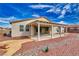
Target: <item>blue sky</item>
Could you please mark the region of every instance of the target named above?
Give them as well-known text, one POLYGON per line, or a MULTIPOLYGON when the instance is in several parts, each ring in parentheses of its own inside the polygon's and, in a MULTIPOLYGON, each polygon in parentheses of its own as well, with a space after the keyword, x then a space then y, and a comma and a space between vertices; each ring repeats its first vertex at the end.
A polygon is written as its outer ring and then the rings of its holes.
POLYGON ((72 4, 68 3, 70 4, 66 3, 56 3, 58 4, 54 3, 0 3, 0 27, 11 27, 10 22, 11 21, 17 20, 21 20, 27 18, 25 19, 32 18, 43 17, 41 16, 45 17, 54 22, 64 24, 79 24, 79 4, 74 3, 72 4))

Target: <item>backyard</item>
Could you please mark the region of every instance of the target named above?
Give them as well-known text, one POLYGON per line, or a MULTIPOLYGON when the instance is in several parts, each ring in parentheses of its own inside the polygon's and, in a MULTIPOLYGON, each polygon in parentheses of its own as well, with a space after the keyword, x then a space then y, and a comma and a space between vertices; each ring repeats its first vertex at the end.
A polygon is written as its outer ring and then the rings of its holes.
POLYGON ((5 39, 3 36, 4 39, 2 40, 1 40, 0 44, 3 43, 1 44, 5 43, 4 44, 6 43, 8 45, 6 49, 1 49, 0 47, 0 55, 6 55, 21 56, 79 56, 79 45, 78 47, 79 43, 79 33, 68 33, 66 36, 58 38, 51 39, 47 40, 39 41, 33 41, 28 39, 24 39, 16 40, 18 39, 10 40, 10 37, 8 41, 8 37, 5 41, 4 38, 5 39), (45 48, 48 47, 48 51, 46 52, 42 50, 45 48))
POLYGON ((18 55, 29 56, 78 56, 79 54, 79 45, 78 47, 79 43, 79 34, 77 33, 69 33, 67 36, 60 38, 51 39, 38 42, 34 42, 26 43, 23 44, 21 49, 17 51, 14 55, 18 55), (45 52, 41 50, 45 47, 47 46, 49 50, 47 51, 49 52, 45 52))

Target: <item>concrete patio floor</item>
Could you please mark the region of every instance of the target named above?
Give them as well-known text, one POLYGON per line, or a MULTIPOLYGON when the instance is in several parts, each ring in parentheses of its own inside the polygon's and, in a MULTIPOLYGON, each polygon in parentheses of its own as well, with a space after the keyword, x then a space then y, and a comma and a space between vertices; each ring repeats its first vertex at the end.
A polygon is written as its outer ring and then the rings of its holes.
MULTIPOLYGON (((41 35, 40 38, 41 39, 37 41, 47 40, 51 39, 51 35, 49 34, 44 34, 46 35, 41 35)), ((59 35, 61 34, 54 34, 52 39, 60 37, 63 37, 67 35, 69 33, 65 33, 63 34, 59 35)), ((37 40, 38 35, 37 37, 37 35, 32 37, 33 40, 37 40)))

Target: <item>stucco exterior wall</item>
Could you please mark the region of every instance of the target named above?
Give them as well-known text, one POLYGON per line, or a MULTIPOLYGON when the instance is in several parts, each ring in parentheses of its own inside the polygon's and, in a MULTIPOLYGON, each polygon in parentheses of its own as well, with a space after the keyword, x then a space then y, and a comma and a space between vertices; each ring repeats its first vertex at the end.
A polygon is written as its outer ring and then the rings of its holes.
POLYGON ((64 33, 64 29, 65 31, 64 27, 61 27, 61 33, 64 33))
POLYGON ((11 36, 14 37, 25 36, 29 36, 30 35, 30 31, 26 31, 25 28, 26 24, 27 25, 26 21, 23 22, 15 23, 12 24, 12 32, 11 36), (24 31, 21 32, 20 29, 20 25, 24 25, 24 31))
POLYGON ((54 29, 54 34, 57 33, 59 33, 60 30, 62 32, 60 33, 64 33, 64 27, 59 27, 62 29, 58 29, 60 28, 57 26, 55 26, 54 29), (58 30, 58 32, 56 31, 58 30))
POLYGON ((54 34, 59 32, 57 32, 58 27, 54 26, 53 30, 54 28, 53 32, 54 34))

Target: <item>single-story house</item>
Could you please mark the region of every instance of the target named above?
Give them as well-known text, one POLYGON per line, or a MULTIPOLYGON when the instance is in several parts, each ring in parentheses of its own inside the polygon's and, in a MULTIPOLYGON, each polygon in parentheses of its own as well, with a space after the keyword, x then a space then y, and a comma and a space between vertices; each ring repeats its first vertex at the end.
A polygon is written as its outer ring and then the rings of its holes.
POLYGON ((67 28, 67 32, 70 33, 79 33, 79 25, 70 25, 66 26, 67 28))
POLYGON ((10 28, 6 28, 0 27, 0 35, 9 34, 11 30, 10 28))
POLYGON ((29 19, 19 20, 11 22, 12 27, 11 31, 12 30, 11 36, 14 37, 22 37, 26 36, 31 38, 32 39, 37 40, 41 40, 45 38, 52 38, 56 35, 59 34, 57 35, 64 34, 66 32, 66 28, 65 25, 61 24, 54 23, 47 19, 48 18, 42 17, 37 18, 29 19), (43 37, 42 39, 40 38, 43 37))

